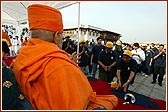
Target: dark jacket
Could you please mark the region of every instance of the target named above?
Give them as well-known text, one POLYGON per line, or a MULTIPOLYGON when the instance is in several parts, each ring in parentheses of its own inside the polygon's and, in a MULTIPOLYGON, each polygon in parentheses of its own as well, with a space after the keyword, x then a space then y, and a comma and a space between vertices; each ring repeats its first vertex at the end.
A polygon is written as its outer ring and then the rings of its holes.
POLYGON ((2 109, 5 110, 33 110, 33 108, 26 98, 22 95, 19 89, 13 73, 12 69, 8 68, 6 64, 5 64, 3 60, 2 63, 2 109))

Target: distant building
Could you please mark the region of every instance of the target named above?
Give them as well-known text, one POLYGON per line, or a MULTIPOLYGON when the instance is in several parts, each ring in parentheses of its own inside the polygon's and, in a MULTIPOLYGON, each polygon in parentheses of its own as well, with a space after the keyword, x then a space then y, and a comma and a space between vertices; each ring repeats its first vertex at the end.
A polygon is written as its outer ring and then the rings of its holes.
MULTIPOLYGON (((114 42, 118 40, 119 38, 120 40, 121 34, 110 31, 100 28, 89 25, 85 26, 87 25, 81 25, 80 28, 80 39, 89 40, 87 41, 92 41, 96 42, 97 37, 101 37, 104 41, 110 41, 114 42)), ((64 29, 64 34, 68 34, 72 36, 70 37, 74 40, 78 40, 78 27, 67 27, 65 28, 64 29)))

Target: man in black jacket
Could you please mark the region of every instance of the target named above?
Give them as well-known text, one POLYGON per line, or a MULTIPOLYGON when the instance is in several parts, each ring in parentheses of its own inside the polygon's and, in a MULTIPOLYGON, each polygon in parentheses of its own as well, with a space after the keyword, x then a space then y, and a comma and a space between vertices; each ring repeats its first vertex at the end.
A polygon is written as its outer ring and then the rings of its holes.
POLYGON ((2 109, 5 110, 33 110, 33 108, 31 104, 29 102, 24 96, 25 95, 22 95, 19 89, 16 81, 14 75, 13 71, 7 66, 3 60, 3 57, 4 59, 6 55, 9 51, 8 45, 7 45, 6 41, 2 41, 2 109))

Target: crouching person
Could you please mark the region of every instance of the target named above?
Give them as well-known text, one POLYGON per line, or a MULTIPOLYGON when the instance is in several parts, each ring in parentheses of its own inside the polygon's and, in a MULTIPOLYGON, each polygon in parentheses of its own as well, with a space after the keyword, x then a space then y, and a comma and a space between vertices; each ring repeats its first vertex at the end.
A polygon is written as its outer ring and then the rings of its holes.
POLYGON ((132 80, 137 70, 137 63, 133 58, 132 60, 132 55, 131 51, 127 50, 125 50, 123 54, 123 55, 122 59, 118 62, 117 69, 117 77, 118 85, 116 89, 117 90, 120 88, 124 90, 124 92, 126 92, 129 86, 130 81, 132 80))

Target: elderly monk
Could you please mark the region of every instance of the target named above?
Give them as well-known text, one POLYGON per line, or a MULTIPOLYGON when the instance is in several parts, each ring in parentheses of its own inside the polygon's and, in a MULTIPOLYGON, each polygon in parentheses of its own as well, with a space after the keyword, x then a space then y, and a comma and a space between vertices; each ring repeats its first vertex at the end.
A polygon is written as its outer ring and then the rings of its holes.
POLYGON ((13 68, 17 81, 21 90, 29 100, 35 109, 42 110, 79 110, 88 109, 88 110, 100 107, 103 107, 107 109, 113 109, 117 106, 118 100, 116 96, 112 95, 96 95, 89 83, 86 76, 83 74, 77 64, 70 60, 68 55, 65 51, 61 50, 62 42, 62 38, 61 34, 63 30, 62 16, 59 10, 52 8, 48 6, 38 4, 34 4, 28 7, 28 18, 31 35, 31 37, 28 42, 27 45, 22 47, 14 63, 13 68))

